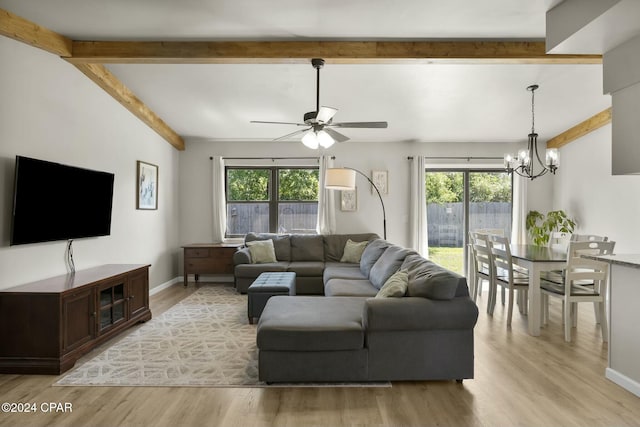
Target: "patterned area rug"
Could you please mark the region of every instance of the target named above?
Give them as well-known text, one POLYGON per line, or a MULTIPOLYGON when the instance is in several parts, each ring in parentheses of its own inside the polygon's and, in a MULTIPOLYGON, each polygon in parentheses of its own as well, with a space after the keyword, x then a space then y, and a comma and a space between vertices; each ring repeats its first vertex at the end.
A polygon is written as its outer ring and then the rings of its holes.
POLYGON ((227 286, 204 286, 159 316, 142 325, 121 340, 98 355, 75 368, 54 384, 58 386, 74 386, 83 385, 106 386, 258 386, 257 350, 255 340, 256 326, 247 323, 246 298, 227 286))
MULTIPOLYGON (((266 387, 265 383, 258 381, 258 352, 256 346, 256 325, 247 324, 247 296, 238 294, 232 287, 215 285, 211 286, 205 285, 159 316, 136 328, 123 338, 93 358, 76 366, 53 385, 58 386, 150 386, 155 387, 172 386, 207 387, 266 387)), ((391 387, 391 383, 276 384, 268 387, 391 387)))

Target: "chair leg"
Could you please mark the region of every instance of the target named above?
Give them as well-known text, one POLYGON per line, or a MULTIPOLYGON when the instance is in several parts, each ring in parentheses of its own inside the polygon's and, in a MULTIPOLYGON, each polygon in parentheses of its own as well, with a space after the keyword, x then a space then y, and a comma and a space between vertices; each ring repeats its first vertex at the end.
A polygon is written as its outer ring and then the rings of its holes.
POLYGON ((599 305, 601 303, 595 302, 594 303, 594 312, 595 316, 596 324, 600 324, 601 322, 600 312, 599 305))
MULTIPOLYGON (((510 327, 511 325, 512 318, 514 299, 514 294, 515 290, 512 286, 511 288, 510 286, 509 291, 508 311, 507 326, 510 327)), ((504 291, 504 286, 503 289, 504 291)))
POLYGON ((487 312, 489 315, 493 315, 495 304, 497 292, 497 285, 498 284, 489 282, 489 293, 487 307, 487 312))
POLYGON ((572 317, 572 312, 573 304, 566 302, 564 304, 564 333, 566 342, 571 342, 572 317))
POLYGON ((606 315, 605 310, 605 303, 603 302, 599 302, 601 303, 597 303, 600 320, 600 326, 601 326, 603 342, 608 342, 608 327, 606 315))
POLYGON ((506 292, 505 287, 502 287, 501 290, 501 300, 503 307, 505 304, 505 300, 506 292))
POLYGON ((572 317, 572 327, 577 327, 578 310, 578 306, 577 303, 572 303, 571 311, 572 317))

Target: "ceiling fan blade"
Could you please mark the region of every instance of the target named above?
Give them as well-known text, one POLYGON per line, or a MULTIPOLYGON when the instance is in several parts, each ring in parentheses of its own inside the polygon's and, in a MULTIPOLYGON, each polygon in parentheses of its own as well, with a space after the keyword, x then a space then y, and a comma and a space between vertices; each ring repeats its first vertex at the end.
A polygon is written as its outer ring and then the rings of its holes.
POLYGON ((306 129, 298 130, 289 134, 276 138, 272 141, 275 141, 287 139, 296 135, 301 134, 312 128, 308 128, 306 129))
POLYGON ((335 141, 339 143, 344 142, 350 139, 350 138, 328 127, 323 128, 335 141))
POLYGON ((289 125, 304 126, 308 126, 308 124, 303 123, 283 122, 263 121, 250 121, 250 123, 269 124, 284 124, 289 125))
POLYGON ((389 124, 385 121, 381 122, 350 122, 332 123, 328 126, 336 127, 349 128, 387 128, 389 124))
POLYGON ((318 122, 323 123, 328 123, 333 117, 337 112, 338 110, 332 107, 322 106, 321 106, 317 114, 316 119, 318 122))

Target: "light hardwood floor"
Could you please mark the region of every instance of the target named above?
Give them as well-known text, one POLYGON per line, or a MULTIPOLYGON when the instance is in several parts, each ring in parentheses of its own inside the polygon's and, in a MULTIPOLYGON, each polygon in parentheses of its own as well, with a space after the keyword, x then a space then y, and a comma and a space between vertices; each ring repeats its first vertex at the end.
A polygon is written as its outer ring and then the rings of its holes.
MULTIPOLYGON (((592 304, 581 304, 578 328, 573 343, 564 343, 559 303, 552 303, 550 324, 542 330, 541 337, 530 337, 526 332, 526 317, 515 312, 511 330, 505 327, 506 309, 498 303, 492 318, 486 314, 486 292, 479 298, 480 314, 475 331, 475 380, 465 380, 462 385, 451 382, 393 383, 393 388, 168 388, 134 387, 51 387, 57 376, 0 375, 0 402, 37 403, 37 413, 0 413, 0 426, 347 426, 640 426, 640 399, 604 378, 607 352, 594 321, 592 304), (72 412, 46 413, 41 410, 41 403, 72 403, 72 412)), ((192 292, 194 284, 186 288, 178 284, 150 298, 152 311, 156 316, 192 292)), ((85 357, 95 355, 99 348, 85 357)))

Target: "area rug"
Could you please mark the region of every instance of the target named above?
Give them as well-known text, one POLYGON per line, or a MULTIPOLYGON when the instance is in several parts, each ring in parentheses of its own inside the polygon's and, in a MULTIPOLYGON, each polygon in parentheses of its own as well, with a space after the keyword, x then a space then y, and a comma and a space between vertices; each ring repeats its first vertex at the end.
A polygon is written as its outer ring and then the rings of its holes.
MULTIPOLYGON (((263 387, 267 385, 258 380, 258 352, 256 346, 256 325, 247 324, 247 297, 239 294, 230 286, 205 285, 159 316, 138 327, 126 336, 91 359, 75 367, 53 385, 58 386, 150 386, 154 387, 171 386, 213 387, 263 387)), ((359 387, 390 386, 390 383, 346 383, 342 384, 297 384, 284 386, 355 386, 359 387)))

